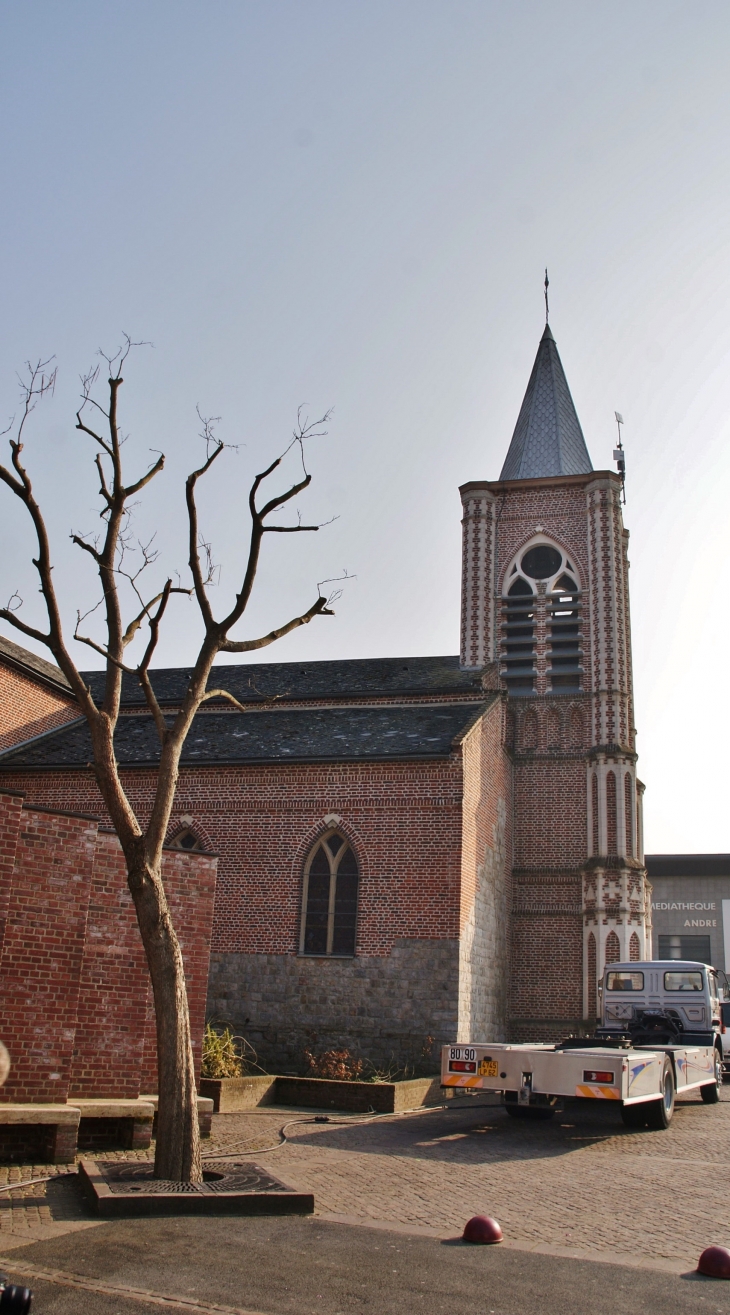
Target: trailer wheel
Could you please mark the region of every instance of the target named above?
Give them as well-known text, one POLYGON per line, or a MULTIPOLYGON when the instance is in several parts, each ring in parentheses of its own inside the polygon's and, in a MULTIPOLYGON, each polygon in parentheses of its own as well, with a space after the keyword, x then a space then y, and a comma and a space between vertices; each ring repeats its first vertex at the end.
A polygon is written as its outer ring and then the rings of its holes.
POLYGON ((514 1119, 533 1120, 540 1120, 544 1121, 550 1119, 554 1116, 555 1112, 554 1108, 535 1106, 530 1106, 505 1103, 504 1108, 509 1116, 514 1119))
POLYGON ((621 1110, 621 1117, 625 1126, 634 1129, 645 1127, 647 1120, 647 1105, 643 1103, 636 1105, 622 1105, 621 1110))
POLYGON ((662 1079, 662 1086, 663 1096, 658 1100, 647 1102, 645 1107, 647 1111, 646 1125, 649 1129, 658 1130, 666 1129, 671 1121, 674 1112, 675 1098, 675 1086, 673 1068, 670 1060, 665 1057, 662 1079))
POLYGON ((715 1081, 711 1083, 705 1084, 700 1087, 700 1094, 704 1103, 716 1103, 720 1100, 720 1096, 723 1078, 722 1067, 722 1062, 717 1048, 714 1052, 715 1081))

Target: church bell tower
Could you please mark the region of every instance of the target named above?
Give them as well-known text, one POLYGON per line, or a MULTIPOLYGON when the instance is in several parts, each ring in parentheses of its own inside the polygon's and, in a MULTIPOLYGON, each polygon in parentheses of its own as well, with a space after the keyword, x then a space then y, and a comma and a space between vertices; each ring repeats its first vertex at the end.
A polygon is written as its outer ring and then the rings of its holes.
POLYGON ((597 982, 607 962, 642 959, 651 953, 650 892, 643 863, 640 784, 637 780, 630 638, 628 532, 623 526, 620 476, 611 470, 594 471, 552 332, 546 325, 499 481, 470 482, 461 488, 463 515, 461 665, 472 670, 496 664, 507 704, 506 737, 514 771, 510 1034, 513 1039, 537 1038, 592 1025, 597 1011, 597 982))

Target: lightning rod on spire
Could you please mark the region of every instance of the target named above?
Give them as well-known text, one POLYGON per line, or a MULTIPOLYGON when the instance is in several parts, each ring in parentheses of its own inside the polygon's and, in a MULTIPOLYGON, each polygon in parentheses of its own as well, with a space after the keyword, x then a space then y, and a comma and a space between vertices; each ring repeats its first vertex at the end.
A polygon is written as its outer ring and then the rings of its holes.
POLYGON ((546 326, 549 322, 549 310, 548 291, 549 285, 548 272, 546 267, 545 272, 544 286, 545 308, 545 318, 546 326))

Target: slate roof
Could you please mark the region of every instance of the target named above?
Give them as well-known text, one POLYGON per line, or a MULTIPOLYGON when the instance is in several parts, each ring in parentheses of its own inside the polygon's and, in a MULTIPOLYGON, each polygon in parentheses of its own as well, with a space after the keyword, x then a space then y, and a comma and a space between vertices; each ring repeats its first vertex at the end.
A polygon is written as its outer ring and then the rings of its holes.
POLYGON ((53 663, 46 660, 3 636, 0 636, 0 661, 20 671, 25 675, 51 685, 58 690, 70 694, 71 689, 62 671, 53 663))
MULTIPOLYGON (((487 695, 483 704, 408 705, 331 709, 275 710, 198 714, 188 735, 181 760, 183 765, 442 758, 450 754, 454 739, 466 730, 496 695, 487 695)), ((91 743, 86 723, 75 722, 71 727, 48 734, 21 748, 2 755, 1 768, 79 768, 91 762, 91 743)), ((159 756, 159 741, 151 716, 139 715, 120 718, 114 742, 118 761, 122 766, 154 764, 159 756)))
POLYGON ((501 480, 534 478, 590 473, 593 468, 552 332, 546 324, 507 455, 500 476, 501 480))
MULTIPOLYGON (((276 695, 283 701, 312 699, 335 700, 355 697, 382 696, 482 695, 479 674, 460 670, 458 656, 441 656, 254 664, 220 664, 213 667, 207 688, 225 688, 241 702, 254 704, 276 695)), ((163 704, 179 704, 187 685, 192 668, 153 669, 150 674, 158 700, 163 704)), ((124 674, 122 700, 125 706, 145 706, 144 695, 136 679, 124 674)), ((100 699, 103 693, 104 671, 90 671, 83 674, 96 698, 100 699)))

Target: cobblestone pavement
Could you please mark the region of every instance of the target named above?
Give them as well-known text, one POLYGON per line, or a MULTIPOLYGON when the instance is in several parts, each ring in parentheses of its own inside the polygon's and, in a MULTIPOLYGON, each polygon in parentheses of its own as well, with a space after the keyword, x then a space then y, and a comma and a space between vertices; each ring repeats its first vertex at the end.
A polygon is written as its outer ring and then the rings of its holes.
MULTIPOLYGON (((288 1144, 273 1153, 256 1152, 256 1161, 297 1189, 314 1191, 318 1214, 457 1232, 472 1214, 485 1213, 498 1218, 507 1238, 519 1243, 565 1248, 584 1255, 597 1252, 695 1263, 699 1252, 712 1242, 730 1245, 727 1199, 730 1189, 730 1089, 726 1088, 720 1105, 706 1106, 699 1098, 678 1102, 672 1126, 663 1132, 625 1130, 615 1107, 576 1106, 546 1124, 511 1121, 500 1107, 441 1110, 368 1123, 294 1124, 287 1129, 288 1144)), ((215 1138, 232 1142, 251 1136, 250 1149, 265 1144, 259 1116, 229 1116, 215 1121, 215 1138)))
MULTIPOLYGON (((730 1187, 730 1088, 726 1088, 721 1103, 712 1107, 692 1098, 678 1103, 673 1123, 666 1132, 627 1131, 616 1109, 606 1105, 576 1107, 546 1123, 530 1124, 509 1120, 500 1107, 439 1109, 402 1117, 389 1116, 369 1121, 332 1115, 329 1122, 314 1122, 314 1112, 267 1109, 249 1114, 215 1116, 212 1139, 203 1143, 204 1155, 237 1154, 251 1158, 293 1188, 314 1192, 318 1216, 455 1235, 472 1214, 485 1213, 498 1218, 507 1239, 519 1247, 558 1248, 565 1254, 625 1256, 694 1265, 701 1249, 713 1242, 730 1245, 727 1198, 730 1187), (286 1143, 279 1131, 286 1124, 286 1143)), ((18 1187, 0 1194, 0 1251, 95 1224, 80 1196, 71 1167, 25 1166, 0 1167, 0 1185, 17 1181, 18 1187), (48 1175, 49 1181, 30 1185, 27 1180, 48 1175)), ((150 1158, 144 1153, 118 1152, 113 1158, 150 1158)))

